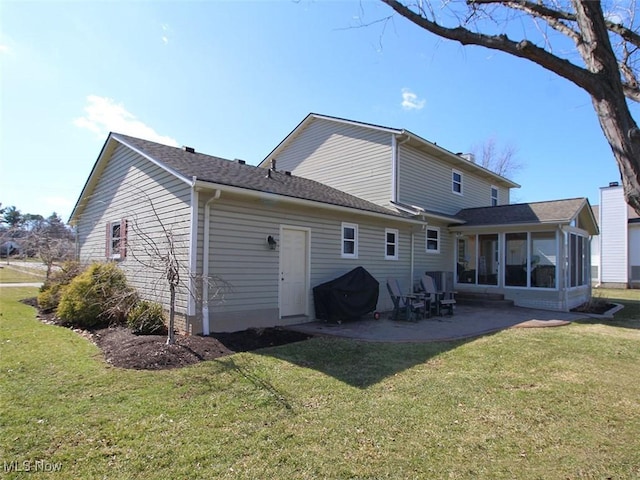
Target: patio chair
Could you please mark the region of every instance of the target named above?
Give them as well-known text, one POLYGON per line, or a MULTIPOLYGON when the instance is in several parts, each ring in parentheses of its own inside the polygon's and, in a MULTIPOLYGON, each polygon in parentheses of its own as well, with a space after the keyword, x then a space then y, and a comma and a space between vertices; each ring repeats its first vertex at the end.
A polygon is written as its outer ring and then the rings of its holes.
POLYGON ((425 296, 420 294, 402 294, 397 278, 389 277, 387 280, 386 284, 394 306, 393 317, 394 321, 398 320, 402 311, 405 321, 417 320, 425 316, 425 296))
POLYGON ((433 305, 435 308, 435 314, 442 316, 445 309, 451 316, 453 314, 454 307, 456 303, 454 292, 438 291, 436 288, 435 283, 432 277, 428 275, 423 275, 420 280, 421 286, 425 293, 430 295, 434 298, 433 305))

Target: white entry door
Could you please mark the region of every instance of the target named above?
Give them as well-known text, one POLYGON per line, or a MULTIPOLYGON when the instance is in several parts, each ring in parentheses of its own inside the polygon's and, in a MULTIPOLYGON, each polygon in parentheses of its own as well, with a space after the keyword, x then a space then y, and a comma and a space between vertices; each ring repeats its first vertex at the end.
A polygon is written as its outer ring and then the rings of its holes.
POLYGON ((309 231, 305 229, 283 226, 281 231, 280 258, 280 313, 281 317, 307 314, 307 307, 309 276, 309 231))

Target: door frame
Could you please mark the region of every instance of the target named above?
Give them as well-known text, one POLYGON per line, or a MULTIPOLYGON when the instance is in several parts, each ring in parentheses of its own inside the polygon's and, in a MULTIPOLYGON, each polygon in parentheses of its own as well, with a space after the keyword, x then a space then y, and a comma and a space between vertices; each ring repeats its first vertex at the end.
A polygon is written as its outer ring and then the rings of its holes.
POLYGON ((285 230, 290 230, 304 232, 306 240, 305 278, 304 315, 309 316, 309 308, 310 304, 309 300, 310 292, 311 254, 311 229, 307 227, 302 227, 298 226, 281 224, 279 232, 280 244, 278 251, 279 251, 279 262, 277 275, 278 287, 278 314, 280 319, 283 319, 282 310, 282 287, 283 283, 281 279, 283 252, 282 248, 284 243, 283 240, 285 234, 285 230))

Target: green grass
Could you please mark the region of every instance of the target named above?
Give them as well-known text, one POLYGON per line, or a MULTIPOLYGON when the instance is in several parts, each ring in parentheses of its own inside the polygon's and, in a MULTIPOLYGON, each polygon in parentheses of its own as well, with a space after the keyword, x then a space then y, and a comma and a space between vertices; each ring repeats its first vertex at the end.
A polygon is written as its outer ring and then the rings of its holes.
POLYGON ((9 265, 4 264, 0 266, 0 283, 24 283, 41 282, 45 280, 45 276, 42 270, 32 269, 27 270, 23 269, 18 270, 9 265))
POLYGON ((593 297, 605 299, 609 302, 623 304, 624 308, 614 315, 615 324, 625 324, 634 328, 640 328, 640 289, 593 289, 593 297))
MULTIPOLYGON (((34 310, 16 301, 37 291, 19 288, 0 297, 0 452, 3 463, 44 460, 52 465, 60 461, 62 472, 44 474, 45 478, 194 478, 376 478, 506 478, 628 478, 640 477, 640 330, 598 323, 543 329, 515 329, 465 342, 424 344, 379 344, 321 338, 255 352, 239 354, 177 370, 152 372, 122 370, 107 365, 96 347, 71 330, 42 324, 34 318, 34 310)), ((23 478, 21 473, 3 472, 2 478, 23 478)))

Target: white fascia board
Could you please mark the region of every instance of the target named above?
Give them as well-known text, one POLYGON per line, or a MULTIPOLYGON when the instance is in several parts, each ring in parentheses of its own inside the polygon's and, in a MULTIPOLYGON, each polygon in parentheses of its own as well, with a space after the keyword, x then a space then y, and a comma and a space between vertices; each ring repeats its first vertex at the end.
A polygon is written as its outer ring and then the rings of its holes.
POLYGON ((160 168, 174 176, 182 181, 187 184, 191 186, 193 185, 193 181, 189 178, 168 167, 163 163, 155 159, 149 155, 135 147, 130 144, 116 134, 113 134, 113 138, 119 142, 123 145, 129 148, 148 160, 160 168))
POLYGON ((354 214, 359 214, 381 219, 389 220, 418 225, 423 225, 427 223, 422 220, 408 218, 396 216, 391 213, 387 214, 338 205, 331 204, 318 201, 297 198, 279 194, 265 192, 221 184, 201 181, 196 181, 196 188, 207 190, 219 190, 222 192, 227 192, 265 200, 276 201, 276 200, 297 205, 354 214))
POLYGON ((465 225, 448 227, 451 232, 463 232, 485 230, 501 230, 518 228, 533 229, 543 227, 554 226, 558 228, 568 225, 567 221, 564 218, 563 220, 538 222, 534 223, 518 223, 496 224, 477 225, 469 226, 465 225))

